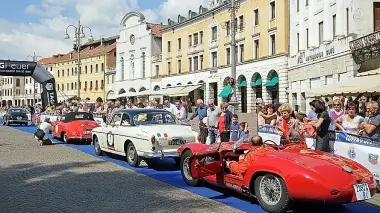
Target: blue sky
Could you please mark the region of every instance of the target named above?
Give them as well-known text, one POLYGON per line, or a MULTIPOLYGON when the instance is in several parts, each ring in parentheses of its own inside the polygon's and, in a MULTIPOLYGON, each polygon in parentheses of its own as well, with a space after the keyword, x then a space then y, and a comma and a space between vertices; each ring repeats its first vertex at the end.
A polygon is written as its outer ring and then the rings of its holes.
POLYGON ((0 15, 0 59, 26 60, 24 59, 35 52, 38 56, 48 57, 60 53, 66 53, 70 51, 72 47, 72 41, 63 39, 66 27, 71 24, 76 24, 79 18, 83 24, 92 28, 93 35, 96 39, 102 36, 113 36, 118 34, 120 28, 119 24, 122 17, 129 12, 136 11, 140 12, 144 14, 148 22, 157 23, 165 23, 168 18, 176 18, 179 14, 186 15, 190 9, 193 10, 198 8, 201 4, 207 7, 209 0, 12 0, 2 0, 2 11, 0 15))

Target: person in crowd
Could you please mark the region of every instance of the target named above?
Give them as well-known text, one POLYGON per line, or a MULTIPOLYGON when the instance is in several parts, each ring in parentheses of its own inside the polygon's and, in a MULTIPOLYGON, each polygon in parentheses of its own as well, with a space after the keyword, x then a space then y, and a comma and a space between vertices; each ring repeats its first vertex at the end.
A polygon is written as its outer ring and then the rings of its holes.
POLYGON ((308 113, 307 118, 309 121, 314 121, 318 120, 317 114, 315 113, 313 105, 314 105, 317 100, 313 100, 313 101, 309 103, 311 109, 312 110, 308 113))
POLYGON ((252 146, 252 147, 246 154, 242 155, 239 156, 239 161, 227 161, 226 163, 227 169, 228 167, 231 173, 236 175, 243 176, 248 168, 253 163, 255 159, 256 153, 264 148, 263 145, 263 139, 259 136, 257 135, 252 137, 249 141, 249 142, 252 146))
POLYGON ((203 119, 207 117, 207 114, 208 106, 204 104, 203 100, 202 99, 198 99, 197 102, 197 107, 196 109, 190 118, 190 120, 192 120, 197 117, 199 117, 199 122, 200 136, 200 140, 198 140, 202 143, 206 143, 206 139, 208 135, 208 133, 207 124, 203 122, 203 119))
POLYGON ((368 113, 368 121, 366 122, 361 123, 359 126, 360 132, 363 136, 375 138, 378 140, 380 137, 380 115, 378 109, 379 111, 379 104, 375 101, 369 101, 366 106, 366 110, 368 113))
MULTIPOLYGON (((211 144, 215 143, 218 135, 219 135, 218 131, 219 117, 221 113, 221 108, 215 105, 214 99, 209 99, 208 102, 207 116, 207 120, 208 134, 210 141, 211 144)), ((230 124, 229 122, 228 125, 230 124)))
POLYGON ((333 109, 329 110, 328 109, 329 116, 332 122, 330 123, 329 130, 334 131, 337 129, 337 128, 334 121, 337 120, 345 114, 344 110, 343 109, 343 104, 340 99, 336 99, 334 100, 333 101, 333 109))
POLYGON ((171 104, 169 100, 164 100, 164 110, 165 110, 173 114, 175 114, 175 108, 176 108, 174 104, 173 106, 172 102, 171 104))
POLYGON ((263 104, 259 104, 258 121, 258 125, 262 125, 266 124, 271 125, 275 125, 277 116, 276 110, 274 105, 272 104, 270 104, 266 106, 263 104))
POLYGON ((230 128, 231 133, 230 134, 230 141, 238 141, 239 139, 239 133, 240 125, 238 120, 238 116, 237 114, 233 114, 232 116, 232 120, 230 128))
POLYGON ((181 107, 183 107, 185 109, 186 115, 187 116, 189 112, 189 110, 190 104, 189 106, 187 99, 186 101, 186 97, 182 97, 180 103, 181 103, 181 107))
POLYGON ((331 121, 331 120, 327 111, 324 105, 321 101, 317 100, 310 102, 310 106, 311 105, 313 110, 317 115, 318 120, 314 121, 311 121, 310 124, 314 126, 317 130, 316 139, 316 150, 318 150, 328 152, 330 151, 329 142, 329 128, 331 121))
POLYGON ((173 113, 179 121, 186 121, 187 117, 186 111, 185 107, 182 106, 181 101, 177 100, 175 103, 175 106, 174 113, 173 113))
MULTIPOLYGON (((299 127, 301 135, 305 136, 305 134, 306 132, 309 136, 314 137, 316 136, 316 129, 308 122, 311 122, 307 119, 307 115, 305 113, 301 112, 299 112, 298 114, 297 112, 296 119, 297 119, 299 123, 299 127)), ((304 137, 303 139, 305 139, 304 137)))
POLYGON ((149 101, 146 108, 148 109, 152 109, 156 108, 155 105, 154 101, 149 101))
MULTIPOLYGON (((220 113, 216 114, 215 113, 216 109, 212 114, 210 112, 209 120, 211 115, 215 115, 217 116, 217 122, 216 126, 218 129, 218 135, 220 138, 220 142, 226 142, 230 141, 230 129, 232 117, 232 115, 231 111, 228 110, 228 104, 227 102, 223 102, 220 107, 221 111, 220 113)), ((208 116, 209 115, 209 110, 208 112, 208 116)), ((211 142, 211 138, 210 136, 210 140, 211 142)))
POLYGON ((281 116, 279 118, 276 123, 277 130, 278 134, 282 136, 284 140, 285 139, 289 139, 290 133, 294 131, 300 131, 299 126, 299 122, 295 119, 290 116, 292 112, 292 109, 290 105, 288 104, 284 104, 280 106, 278 110, 281 116))
POLYGON ((343 131, 352 134, 358 134, 359 132, 359 126, 364 120, 365 119, 361 116, 357 115, 357 111, 356 104, 352 102, 348 102, 346 108, 346 112, 348 113, 341 116, 334 120, 334 123, 337 128, 341 131, 343 131))
POLYGON ((242 122, 239 127, 238 134, 239 140, 244 138, 248 138, 249 135, 248 124, 247 122, 242 122))
POLYGON ((159 104, 159 102, 156 106, 157 109, 163 109, 164 105, 163 107, 163 104, 159 104))
POLYGON ((145 108, 144 104, 141 102, 140 101, 137 105, 137 108, 145 108))
POLYGON ((52 131, 54 131, 53 129, 49 118, 47 118, 39 125, 35 134, 36 140, 37 138, 40 142, 40 146, 47 145, 51 145, 52 143, 53 142, 49 139, 48 135, 51 134, 52 131))

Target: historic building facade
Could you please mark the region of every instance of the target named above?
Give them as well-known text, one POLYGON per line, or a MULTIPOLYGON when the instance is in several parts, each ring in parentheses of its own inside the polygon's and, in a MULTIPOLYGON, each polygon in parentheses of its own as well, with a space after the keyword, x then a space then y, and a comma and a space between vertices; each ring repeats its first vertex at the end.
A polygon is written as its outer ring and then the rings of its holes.
POLYGON ((59 101, 78 95, 78 87, 80 90, 80 98, 85 99, 87 98, 94 101, 98 98, 105 99, 106 95, 105 87, 106 75, 105 70, 115 68, 116 58, 116 42, 117 36, 112 36, 114 37, 103 38, 99 40, 88 42, 81 46, 80 55, 80 64, 79 69, 81 73, 80 76, 80 83, 78 86, 78 53, 74 50, 58 58, 55 62, 53 68, 53 74, 55 78, 58 98, 59 101))
MULTIPOLYGON (((315 97, 307 97, 307 91, 320 89, 321 87, 332 86, 338 82, 342 82, 356 76, 359 67, 354 61, 352 57, 349 45, 352 40, 374 31, 376 8, 377 3, 372 0, 358 1, 334 0, 308 1, 306 0, 290 0, 290 48, 288 80, 289 84, 287 90, 289 94, 289 102, 295 107, 302 111, 310 111, 308 103, 315 97)), ((380 12, 376 17, 380 18, 380 12)))
POLYGON ((144 91, 151 90, 151 77, 154 73, 152 70, 152 56, 161 54, 161 30, 166 26, 159 24, 146 23, 144 15, 138 12, 130 12, 123 17, 120 24, 120 37, 117 41, 117 48, 116 77, 113 90, 108 92, 110 95, 114 94, 124 96, 126 97, 131 96, 135 93, 144 91))
POLYGON ((285 102, 287 100, 285 89, 288 84, 287 79, 288 31, 288 1, 268 0, 253 1, 249 0, 241 0, 236 15, 236 27, 231 26, 230 15, 230 1, 214 1, 208 10, 201 5, 197 11, 191 11, 186 15, 179 15, 177 20, 168 20, 168 27, 162 31, 162 57, 155 57, 161 61, 161 66, 156 65, 159 75, 152 79, 152 89, 164 89, 189 85, 201 85, 198 89, 190 93, 192 103, 198 98, 214 98, 220 103, 223 99, 228 101, 230 93, 225 91, 226 79, 231 76, 231 56, 235 55, 237 62, 237 95, 240 103, 240 112, 254 112, 258 98, 263 99, 265 103, 285 102), (231 39, 230 35, 233 28, 236 33, 236 54, 231 54, 231 39))

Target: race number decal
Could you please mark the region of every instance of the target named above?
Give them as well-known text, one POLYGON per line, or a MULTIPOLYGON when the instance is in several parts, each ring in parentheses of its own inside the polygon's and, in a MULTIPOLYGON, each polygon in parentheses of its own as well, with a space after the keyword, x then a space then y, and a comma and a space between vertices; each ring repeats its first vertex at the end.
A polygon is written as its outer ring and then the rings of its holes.
POLYGON ((109 148, 113 148, 114 146, 114 134, 113 136, 112 132, 108 132, 110 133, 107 133, 107 144, 109 148))

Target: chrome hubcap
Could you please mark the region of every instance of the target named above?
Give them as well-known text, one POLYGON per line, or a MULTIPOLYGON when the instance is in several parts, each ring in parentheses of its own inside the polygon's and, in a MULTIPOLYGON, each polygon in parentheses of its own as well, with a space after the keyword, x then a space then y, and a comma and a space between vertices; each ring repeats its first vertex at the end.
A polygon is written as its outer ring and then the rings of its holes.
POLYGON ((282 196, 282 189, 281 184, 279 178, 278 178, 274 176, 265 176, 261 179, 259 187, 260 189, 260 194, 263 201, 267 204, 273 206, 277 204, 280 200, 282 196))
POLYGON ((67 141, 67 135, 65 133, 63 139, 66 143, 67 141))
POLYGON ((130 162, 134 162, 135 158, 135 150, 133 146, 131 146, 128 150, 128 158, 130 162))
POLYGON ((190 157, 186 157, 183 162, 183 173, 187 180, 193 180, 193 179, 190 172, 190 161, 189 163, 190 157))

